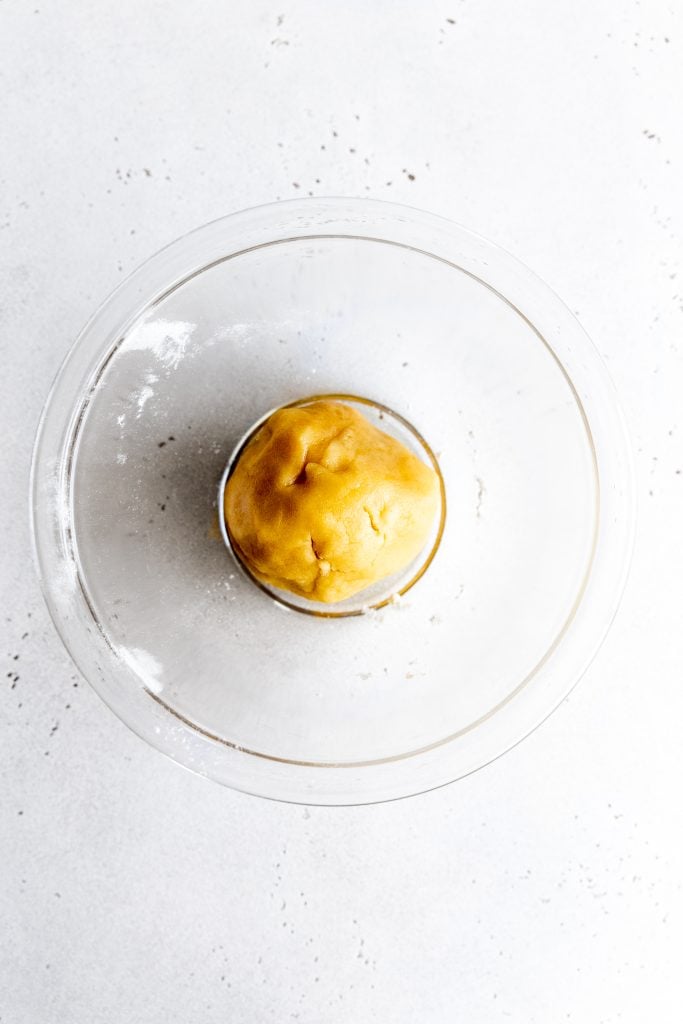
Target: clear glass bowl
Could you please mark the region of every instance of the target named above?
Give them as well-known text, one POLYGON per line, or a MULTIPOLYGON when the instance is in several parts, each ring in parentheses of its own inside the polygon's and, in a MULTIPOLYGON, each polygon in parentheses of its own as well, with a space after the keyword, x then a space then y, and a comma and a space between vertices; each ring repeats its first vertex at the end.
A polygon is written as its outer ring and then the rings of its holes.
POLYGON ((52 617, 77 665, 110 707, 139 735, 185 766, 245 792, 304 803, 351 804, 391 799, 441 786, 480 767, 522 739, 557 706, 584 671, 608 629, 623 588, 632 544, 634 507, 629 447, 612 387, 597 353, 570 312, 538 278, 503 251, 451 222, 412 209, 371 201, 307 199, 263 207, 218 220, 172 244, 135 272, 101 307, 75 343, 51 391, 37 436, 32 475, 32 522, 39 573, 52 617), (449 511, 435 558, 400 600, 350 618, 302 615, 284 606, 237 569, 221 537, 216 505, 220 479, 235 447, 266 411, 314 394, 360 395, 404 418, 438 455, 449 511))

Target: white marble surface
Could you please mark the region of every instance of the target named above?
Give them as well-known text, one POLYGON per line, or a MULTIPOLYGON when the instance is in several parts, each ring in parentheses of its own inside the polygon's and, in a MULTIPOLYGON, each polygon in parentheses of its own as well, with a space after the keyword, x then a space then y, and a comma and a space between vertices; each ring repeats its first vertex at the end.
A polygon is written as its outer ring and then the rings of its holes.
POLYGON ((4 1024, 107 1024, 120 1021, 251 1024, 263 1021, 520 1023, 681 1021, 683 924, 681 829, 683 414, 682 121, 683 18, 680 5, 663 0, 481 1, 218 2, 0 0, 0 309, 2 452, 2 685, 0 707, 0 1021, 4 1024), (190 775, 143 745, 111 715, 73 669, 47 617, 32 570, 27 522, 28 456, 40 408, 57 367, 92 308, 145 256, 194 226, 236 208, 308 193, 384 196, 449 215, 510 248, 560 292, 594 338, 617 383, 636 448, 640 513, 634 566, 618 620, 592 668, 566 704, 525 743, 477 775, 431 795, 386 806, 336 810, 283 806, 237 795, 190 775))

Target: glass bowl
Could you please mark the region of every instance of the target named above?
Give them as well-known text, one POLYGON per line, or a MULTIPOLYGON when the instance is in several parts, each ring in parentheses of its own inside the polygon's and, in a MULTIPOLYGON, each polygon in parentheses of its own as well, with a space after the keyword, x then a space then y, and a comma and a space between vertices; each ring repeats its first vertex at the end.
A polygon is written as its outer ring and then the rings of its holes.
POLYGON ((365 200, 309 199, 261 207, 221 219, 172 244, 136 271, 98 310, 69 353, 49 396, 37 435, 32 474, 32 526, 40 578, 53 619, 75 662, 107 704, 140 736, 185 766, 239 790, 309 804, 354 804, 397 798, 443 785, 482 766, 523 738, 557 706, 582 674, 607 631, 623 589, 633 537, 632 469, 624 427, 606 370, 575 318, 541 281, 505 252, 452 222, 408 208, 365 200), (216 494, 231 454, 268 410, 317 394, 361 396, 411 426, 438 458, 449 511, 433 559, 400 599, 352 616, 302 615, 265 591, 237 567, 221 536, 216 494))

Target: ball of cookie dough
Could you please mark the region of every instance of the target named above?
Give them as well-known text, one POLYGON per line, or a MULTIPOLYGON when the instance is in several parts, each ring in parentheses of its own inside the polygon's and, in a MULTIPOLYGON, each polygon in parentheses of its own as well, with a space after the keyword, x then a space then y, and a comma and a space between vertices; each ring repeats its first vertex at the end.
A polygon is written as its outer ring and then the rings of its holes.
POLYGON ((231 542, 248 569, 266 583, 316 601, 338 602, 407 566, 424 547, 441 503, 438 475, 400 442, 379 430, 354 408, 337 401, 319 400, 304 406, 281 409, 272 414, 244 449, 228 481, 225 494, 225 514, 231 542))

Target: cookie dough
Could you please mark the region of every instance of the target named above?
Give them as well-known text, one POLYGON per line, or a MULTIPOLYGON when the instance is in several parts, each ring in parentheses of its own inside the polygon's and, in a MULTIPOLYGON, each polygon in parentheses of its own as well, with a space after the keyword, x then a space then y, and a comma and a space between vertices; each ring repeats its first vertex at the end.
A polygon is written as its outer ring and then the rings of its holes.
POLYGON ((228 481, 225 496, 226 521, 233 546, 251 572, 265 583, 326 604, 340 601, 407 566, 424 547, 441 503, 438 475, 400 442, 379 430, 349 404, 322 399, 303 406, 279 409, 267 420, 244 449, 228 481))

